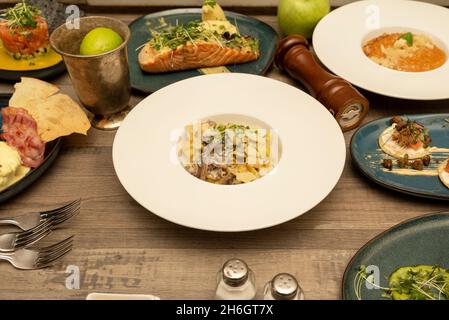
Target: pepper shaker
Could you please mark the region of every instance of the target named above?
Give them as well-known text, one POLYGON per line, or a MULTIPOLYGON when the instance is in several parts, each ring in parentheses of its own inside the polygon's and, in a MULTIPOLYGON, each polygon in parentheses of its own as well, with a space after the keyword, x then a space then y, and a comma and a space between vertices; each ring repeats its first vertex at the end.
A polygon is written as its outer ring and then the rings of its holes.
POLYGON ((270 281, 265 285, 264 290, 264 300, 304 300, 304 294, 298 282, 295 277, 290 274, 286 273, 282 273, 277 275, 270 281))
POLYGON ((304 37, 297 35, 290 35, 281 40, 278 46, 275 57, 275 63, 280 70, 286 72, 295 79, 300 81, 308 89, 312 96, 322 103, 334 116, 344 132, 350 130, 359 125, 367 114, 369 109, 369 101, 355 88, 348 82, 343 79, 332 74, 323 69, 317 62, 309 49, 309 45, 307 41, 304 37))
POLYGON ((254 273, 252 271, 243 260, 237 259, 231 259, 226 262, 217 274, 217 285, 215 298, 218 300, 251 300, 255 298, 256 294, 256 290, 254 273))

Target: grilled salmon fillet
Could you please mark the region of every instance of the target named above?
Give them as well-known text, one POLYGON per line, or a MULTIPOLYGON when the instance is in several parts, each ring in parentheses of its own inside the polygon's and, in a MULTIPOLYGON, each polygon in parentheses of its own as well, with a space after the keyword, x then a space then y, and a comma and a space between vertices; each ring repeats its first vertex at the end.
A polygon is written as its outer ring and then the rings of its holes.
MULTIPOLYGON (((150 73, 160 73, 192 69, 215 67, 248 62, 258 59, 260 54, 258 39, 250 36, 241 35, 236 27, 227 20, 207 20, 205 21, 195 20, 182 25, 171 26, 160 30, 152 30, 152 38, 143 48, 140 52, 138 58, 141 69, 150 73)), ((217 3, 214 8, 221 10, 217 3)))
POLYGON ((148 44, 143 48, 139 54, 139 63, 142 70, 151 73, 160 73, 201 68, 223 66, 233 64, 238 64, 257 60, 259 56, 259 50, 253 50, 249 47, 235 48, 226 47, 218 43, 206 42, 192 43, 190 42, 180 46, 173 50, 169 50, 159 51, 148 44))

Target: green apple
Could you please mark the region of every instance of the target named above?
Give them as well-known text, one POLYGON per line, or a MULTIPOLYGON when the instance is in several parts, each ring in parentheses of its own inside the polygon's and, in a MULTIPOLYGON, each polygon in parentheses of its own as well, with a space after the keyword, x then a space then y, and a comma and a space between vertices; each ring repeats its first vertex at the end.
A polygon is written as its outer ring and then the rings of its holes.
POLYGON ((278 10, 278 22, 281 29, 282 33, 286 35, 297 34, 301 35, 307 38, 311 38, 314 30, 319 21, 330 11, 330 5, 329 0, 280 0, 278 10))

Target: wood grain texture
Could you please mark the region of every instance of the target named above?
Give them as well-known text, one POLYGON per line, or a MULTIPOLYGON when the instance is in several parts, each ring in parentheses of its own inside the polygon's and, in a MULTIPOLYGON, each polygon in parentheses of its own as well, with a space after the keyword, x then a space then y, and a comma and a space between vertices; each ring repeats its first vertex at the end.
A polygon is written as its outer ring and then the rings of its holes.
MULTIPOLYGON (((121 6, 125 3, 130 6, 163 6, 167 5, 167 0, 129 0, 125 1, 121 0, 63 0, 60 2, 69 3, 89 3, 90 5, 101 6, 121 6)), ((221 0, 220 4, 224 6, 232 6, 236 7, 241 6, 250 6, 265 7, 270 6, 275 8, 278 4, 279 0, 221 0)), ((200 0, 170 0, 170 5, 175 6, 199 6, 204 1, 200 0)), ((358 0, 330 0, 331 6, 339 6, 353 2, 358 0)), ((449 0, 423 0, 426 2, 443 5, 449 5, 449 0)), ((0 0, 0 3, 8 3, 17 2, 17 0, 0 0)))
MULTIPOLYGON (((224 261, 232 257, 241 257, 247 261, 256 274, 259 297, 266 281, 278 272, 290 272, 298 277, 308 299, 340 299, 340 283, 346 265, 354 253, 367 241, 384 230, 404 220, 428 213, 447 209, 447 203, 415 198, 386 190, 368 181, 352 166, 349 156, 340 181, 332 193, 318 206, 300 218, 270 229, 243 233, 213 233, 188 229, 168 222, 148 212, 137 204, 123 189, 114 172, 111 155, 114 132, 104 132, 92 129, 87 136, 72 136, 65 139, 63 148, 56 162, 42 178, 20 195, 0 206, 0 216, 6 216, 49 208, 78 197, 83 200, 80 214, 69 224, 46 239, 41 245, 52 243, 72 234, 76 235, 75 250, 55 267, 43 270, 26 272, 16 270, 7 263, 0 263, 0 299, 84 299, 89 292, 145 293, 157 295, 164 299, 208 299, 213 297, 216 273, 224 261), (65 286, 68 265, 79 266, 81 285, 80 290, 68 290, 65 286)), ((372 108, 367 121, 387 116, 406 113, 448 112, 449 101, 425 102, 397 100, 364 92, 371 102, 372 108)), ((76 98, 68 76, 65 75, 53 80, 66 93, 76 98)), ((267 76, 298 86, 274 67, 267 76)), ((276 18, 272 16, 257 16, 276 28, 276 18)), ((133 21, 136 15, 113 15, 127 22, 133 21)), ((12 84, 0 83, 0 92, 12 91, 12 84)), ((144 96, 134 93, 131 104, 136 105, 144 96)), ((344 134, 348 145, 354 131, 344 134)))

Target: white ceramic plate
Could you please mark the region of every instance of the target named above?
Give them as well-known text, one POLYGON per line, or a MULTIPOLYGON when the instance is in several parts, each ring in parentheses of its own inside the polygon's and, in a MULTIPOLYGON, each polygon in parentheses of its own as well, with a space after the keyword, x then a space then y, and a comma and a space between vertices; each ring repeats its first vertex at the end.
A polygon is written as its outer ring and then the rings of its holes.
POLYGON ((321 20, 315 30, 313 37, 313 43, 315 51, 321 62, 333 72, 360 87, 379 94, 399 98, 419 100, 432 100, 449 99, 449 89, 448 85, 449 73, 449 64, 448 60, 442 67, 431 71, 414 73, 397 71, 383 67, 370 60, 363 52, 362 45, 368 40, 376 37, 386 32, 413 32, 425 34, 431 37, 434 42, 448 54, 449 42, 449 9, 439 6, 416 1, 394 0, 370 0, 366 1, 358 1, 335 10, 321 20))
POLYGON ((330 113, 320 103, 300 90, 278 81, 258 76, 243 74, 218 74, 191 78, 166 87, 149 96, 133 109, 122 124, 116 135, 113 147, 113 162, 118 177, 127 192, 141 205, 158 216, 183 226, 212 231, 246 231, 270 227, 290 220, 308 211, 321 202, 332 190, 340 178, 345 161, 346 149, 342 132, 330 113), (175 153, 179 131, 196 120, 219 119, 243 124, 264 126, 277 130, 282 150, 278 165, 270 174, 250 183, 239 185, 215 185, 198 179, 189 174, 177 161, 175 153))

